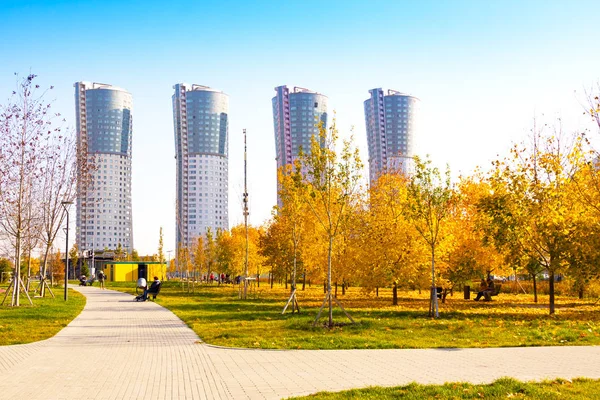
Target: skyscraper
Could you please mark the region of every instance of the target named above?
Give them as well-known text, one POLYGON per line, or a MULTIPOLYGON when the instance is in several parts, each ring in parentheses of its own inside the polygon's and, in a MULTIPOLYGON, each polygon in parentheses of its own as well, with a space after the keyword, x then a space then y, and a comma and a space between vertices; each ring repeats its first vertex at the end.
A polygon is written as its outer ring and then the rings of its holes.
POLYGON ((78 147, 87 150, 88 157, 93 158, 95 166, 92 177, 92 186, 78 185, 76 228, 76 241, 80 250, 100 250, 107 249, 114 250, 120 247, 130 253, 133 249, 132 210, 131 203, 132 121, 132 96, 127 91, 107 84, 84 82, 76 82, 75 87, 76 124, 78 147))
POLYGON ((214 232, 219 229, 228 229, 228 97, 225 93, 200 85, 181 83, 174 86, 174 93, 172 97, 177 171, 176 236, 177 251, 183 247, 189 248, 198 236, 204 235, 209 227, 214 232))
POLYGON ((301 147, 305 152, 310 151, 310 138, 319 132, 318 125, 322 122, 327 128, 327 96, 304 88, 295 87, 291 94, 287 86, 280 86, 275 88, 276 96, 272 98, 276 152, 277 168, 287 165, 292 164, 298 155, 301 147))
POLYGON ((415 126, 415 117, 419 100, 418 98, 393 90, 389 90, 386 96, 381 88, 369 90, 372 97, 364 102, 365 117, 369 158, 369 172, 370 182, 374 183, 382 172, 394 170, 406 173, 411 170, 413 153, 415 126))

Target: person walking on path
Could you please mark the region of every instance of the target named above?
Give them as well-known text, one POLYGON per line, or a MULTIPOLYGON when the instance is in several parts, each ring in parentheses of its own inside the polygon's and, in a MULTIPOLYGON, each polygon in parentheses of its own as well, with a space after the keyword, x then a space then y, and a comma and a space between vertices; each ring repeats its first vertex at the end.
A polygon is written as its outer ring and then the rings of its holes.
POLYGON ((104 290, 105 288, 105 282, 106 276, 102 270, 100 270, 98 276, 98 278, 100 285, 101 290, 104 290))

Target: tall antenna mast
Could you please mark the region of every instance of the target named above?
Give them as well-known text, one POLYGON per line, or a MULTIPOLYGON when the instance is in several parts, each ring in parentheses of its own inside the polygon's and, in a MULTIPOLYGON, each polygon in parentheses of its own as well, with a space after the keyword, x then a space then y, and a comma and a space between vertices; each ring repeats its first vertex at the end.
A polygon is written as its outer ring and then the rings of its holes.
POLYGON ((246 129, 243 129, 244 141, 244 186, 243 203, 245 227, 245 260, 244 283, 244 290, 243 297, 245 300, 247 296, 248 280, 248 249, 249 245, 248 240, 248 201, 247 178, 247 140, 246 129))

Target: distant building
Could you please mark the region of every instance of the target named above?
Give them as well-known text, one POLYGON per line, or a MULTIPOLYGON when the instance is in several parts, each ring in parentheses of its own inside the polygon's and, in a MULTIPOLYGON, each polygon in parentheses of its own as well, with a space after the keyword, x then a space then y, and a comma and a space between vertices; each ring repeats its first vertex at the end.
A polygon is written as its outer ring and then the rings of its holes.
POLYGON ((369 90, 372 97, 364 102, 365 117, 369 159, 369 177, 372 184, 382 172, 395 170, 407 173, 412 169, 412 163, 415 128, 415 119, 419 102, 418 98, 392 90, 385 95, 381 88, 369 90))
POLYGON ((278 171, 282 166, 293 164, 301 149, 305 152, 310 152, 310 138, 314 135, 318 135, 319 131, 318 127, 321 122, 327 128, 327 107, 328 99, 325 95, 303 88, 295 87, 291 93, 287 86, 280 86, 275 88, 276 96, 272 98, 277 167, 278 171))
POLYGON ((81 250, 90 250, 117 249, 120 245, 122 249, 130 253, 133 249, 132 211, 131 194, 132 136, 132 95, 125 90, 106 84, 86 82, 74 83, 77 139, 79 147, 87 150, 88 157, 93 158, 96 169, 93 173, 92 186, 87 188, 79 184, 76 206, 76 242, 81 250))
POLYGON ((176 203, 176 248, 190 247, 197 237, 205 234, 209 227, 213 233, 220 229, 227 230, 228 226, 228 97, 225 93, 200 85, 181 83, 175 85, 172 98, 177 172, 176 181, 177 198, 176 203))

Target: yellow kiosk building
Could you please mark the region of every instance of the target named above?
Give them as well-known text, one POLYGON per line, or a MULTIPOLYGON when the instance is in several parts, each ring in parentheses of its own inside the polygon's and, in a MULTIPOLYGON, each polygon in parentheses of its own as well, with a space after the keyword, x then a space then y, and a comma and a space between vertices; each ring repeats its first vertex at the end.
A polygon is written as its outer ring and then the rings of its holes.
POLYGON ((136 282, 139 278, 143 278, 150 282, 155 275, 162 281, 166 280, 166 263, 139 261, 125 261, 123 262, 108 262, 102 265, 102 269, 107 278, 107 281, 120 282, 136 282))

